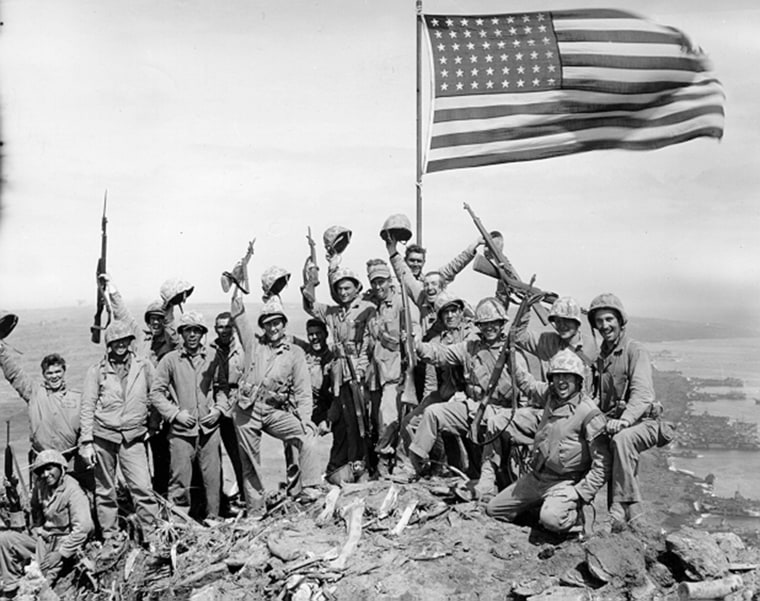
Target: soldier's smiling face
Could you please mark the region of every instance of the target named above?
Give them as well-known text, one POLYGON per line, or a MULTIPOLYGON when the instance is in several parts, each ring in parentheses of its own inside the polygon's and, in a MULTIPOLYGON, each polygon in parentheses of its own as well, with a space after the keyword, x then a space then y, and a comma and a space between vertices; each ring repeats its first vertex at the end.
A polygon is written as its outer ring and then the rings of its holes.
POLYGON ((43 379, 47 388, 54 391, 60 389, 64 382, 65 368, 59 364, 51 364, 42 373, 43 379))
POLYGON ((558 398, 562 401, 569 399, 577 393, 579 389, 579 379, 576 374, 568 373, 557 373, 551 375, 551 386, 558 398))
POLYGON ((619 338, 622 332, 622 326, 619 316, 616 311, 609 309, 597 309, 594 314, 594 323, 597 329, 608 344, 615 344, 619 338))
POLYGON ((231 340, 233 332, 233 327, 230 318, 225 317, 223 318, 217 318, 215 322, 214 329, 218 337, 222 342, 227 343, 231 340))
POLYGON ((371 285, 374 292, 378 299, 384 301, 388 299, 390 293, 391 283, 390 278, 380 277, 376 277, 371 281, 371 285))
POLYGON ((341 304, 348 304, 355 298, 358 293, 358 287, 354 281, 348 278, 344 278, 335 284, 335 291, 338 299, 341 304))
POLYGON ((551 320, 553 326, 562 340, 570 340, 576 335, 581 325, 575 320, 562 317, 552 317, 551 320))
POLYGON ((323 327, 319 326, 309 326, 307 329, 307 338, 311 348, 315 352, 321 352, 325 347, 327 337, 327 333, 323 327))
POLYGON ((281 317, 277 317, 267 321, 263 324, 263 328, 266 334, 267 339, 272 343, 278 343, 285 337, 285 320, 281 317))
POLYGON ((148 320, 147 324, 150 331, 153 336, 157 336, 161 335, 164 331, 164 316, 156 313, 152 313, 148 315, 148 320))
POLYGON ((459 326, 463 317, 463 310, 457 303, 452 303, 442 308, 441 312, 441 316, 444 326, 448 329, 452 329, 459 326))

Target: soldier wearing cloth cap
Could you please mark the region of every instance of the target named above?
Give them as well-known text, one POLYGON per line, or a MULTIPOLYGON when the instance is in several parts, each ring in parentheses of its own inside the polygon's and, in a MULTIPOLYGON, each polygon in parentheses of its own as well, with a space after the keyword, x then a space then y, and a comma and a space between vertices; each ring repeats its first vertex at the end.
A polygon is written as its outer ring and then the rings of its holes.
MULTIPOLYGON (((479 402, 487 391, 491 376, 500 354, 507 335, 504 329, 507 322, 507 315, 500 301, 490 297, 479 301, 475 311, 475 323, 480 330, 479 337, 448 345, 429 342, 417 342, 417 351, 420 358, 435 365, 459 365, 463 367, 465 392, 454 395, 448 402, 434 404, 425 409, 420 425, 409 448, 411 460, 418 474, 426 462, 439 434, 447 432, 462 436, 466 434, 477 410, 479 402)), ((500 375, 484 417, 489 420, 498 409, 511 407, 512 389, 511 376, 505 366, 500 375)), ((525 361, 519 354, 516 361, 517 365, 526 368, 525 361)))
POLYGON ((212 355, 202 342, 208 330, 202 315, 195 311, 187 311, 182 315, 177 329, 183 341, 182 346, 166 355, 157 366, 150 400, 170 426, 169 438, 171 462, 171 477, 169 487, 169 499, 182 509, 189 511, 191 498, 190 491, 194 462, 198 464, 204 485, 206 508, 206 517, 215 518, 219 515, 221 480, 221 465, 219 421, 223 413, 227 411, 227 395, 219 395, 218 400, 214 393, 214 377, 215 367, 212 355))
POLYGON ((618 529, 641 515, 641 504, 642 498, 636 476, 640 453, 655 446, 658 441, 659 424, 657 419, 662 411, 662 406, 655 399, 651 361, 648 353, 641 344, 629 338, 626 332, 627 315, 620 300, 614 294, 604 293, 594 298, 589 307, 588 318, 592 327, 599 331, 603 339, 595 379, 601 380, 601 389, 598 393, 600 408, 608 416, 607 431, 611 435, 612 471, 610 486, 610 513, 614 528, 618 529))
MULTIPOLYGON (((286 336, 287 319, 278 295, 274 295, 265 303, 258 320, 258 326, 264 330, 264 334, 252 338, 240 336, 245 348, 245 371, 239 382, 237 399, 232 412, 238 440, 243 470, 244 487, 247 509, 250 515, 260 514, 264 511, 263 485, 260 461, 261 434, 266 433, 281 440, 298 451, 299 478, 294 484, 295 489, 303 488, 299 495, 303 501, 314 501, 320 493, 317 487, 321 480, 321 472, 314 447, 316 427, 310 420, 312 406, 311 381, 303 350, 286 336)), ((232 300, 232 314, 235 324, 245 320, 243 302, 235 295, 232 300)))
POLYGON ((532 469, 489 501, 485 511, 491 516, 511 522, 530 510, 539 509, 539 522, 545 529, 559 533, 567 532, 578 524, 582 504, 592 502, 595 495, 606 481, 610 467, 608 440, 605 434, 605 417, 585 391, 583 384, 585 365, 576 354, 568 349, 560 350, 551 360, 548 371, 549 384, 537 381, 522 367, 516 368, 516 377, 521 388, 527 395, 539 397, 535 403, 544 407, 533 447, 532 469))
POLYGON ((118 507, 116 489, 118 463, 134 503, 136 514, 143 528, 148 530, 154 526, 158 508, 151 489, 147 452, 143 443, 148 432, 147 422, 154 368, 148 359, 135 355, 131 348, 135 336, 128 324, 114 320, 105 333, 106 355, 87 371, 82 395, 80 454, 86 462, 94 467, 96 509, 98 520, 104 539, 113 543, 118 531, 118 507))
MULTIPOLYGON (((367 368, 367 324, 375 314, 375 305, 360 296, 362 285, 357 274, 352 270, 342 266, 332 268, 329 273, 329 283, 332 297, 338 301, 336 305, 329 306, 316 301, 308 285, 315 277, 312 266, 307 262, 304 272, 304 285, 301 289, 304 310, 312 316, 324 322, 332 336, 336 356, 331 369, 332 391, 334 401, 327 415, 332 428, 333 440, 327 468, 327 478, 333 482, 352 481, 362 477, 366 473, 367 441, 362 438, 355 402, 350 385, 350 376, 349 360, 353 363, 358 379, 362 382, 367 368)), ((361 407, 361 411, 366 411, 367 407, 361 407)))
POLYGON ((43 450, 37 456, 31 467, 36 477, 31 501, 32 519, 32 535, 13 530, 0 530, 0 576, 4 593, 12 595, 18 587, 18 581, 23 575, 24 565, 36 557, 41 570, 52 585, 62 571, 71 567, 76 559, 76 552, 83 547, 94 527, 92 521, 88 499, 73 477, 66 474, 68 462, 58 450, 43 450))

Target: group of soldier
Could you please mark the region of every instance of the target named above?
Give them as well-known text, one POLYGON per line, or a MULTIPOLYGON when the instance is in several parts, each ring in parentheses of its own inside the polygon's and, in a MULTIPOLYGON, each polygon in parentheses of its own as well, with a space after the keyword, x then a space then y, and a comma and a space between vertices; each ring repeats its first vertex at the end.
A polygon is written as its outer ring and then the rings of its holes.
POLYGON ((302 302, 308 316, 305 340, 291 334, 279 294, 291 278, 287 270, 272 266, 261 275, 264 303, 257 317, 258 334, 247 318, 243 298, 250 290, 247 271, 254 245, 222 280, 224 292, 232 291, 229 310, 215 316, 213 342, 203 315, 184 306, 194 287, 181 280, 167 280, 161 287, 161 299, 147 306, 142 324, 132 316, 109 275, 99 280, 113 320, 104 332, 105 354, 87 373, 81 394, 65 385, 66 361, 56 353, 43 358, 40 384, 23 371, 12 349, 0 340, 0 365, 6 378, 30 407, 33 535, 13 528, 0 532, 0 573, 6 592, 14 590, 23 564, 35 556, 51 580, 74 561, 83 540, 96 531, 105 554, 122 544, 129 525, 120 514, 117 490, 122 484, 130 494, 135 521, 149 543, 162 507, 212 523, 225 515, 221 448, 225 448, 246 515, 262 516, 277 498, 264 489, 260 451, 263 433, 284 441, 288 483, 284 493, 304 503, 318 500, 325 487, 380 477, 404 483, 452 471, 473 478, 458 494, 483 501, 487 514, 502 520, 535 519, 544 529, 569 534, 582 527, 583 509, 606 483, 612 528, 623 528, 641 515, 641 495, 636 476, 640 453, 662 441, 661 408, 654 395, 651 364, 646 350, 626 334, 627 315, 618 297, 603 293, 592 300, 585 315, 572 297, 554 298, 547 313, 547 295, 529 286, 518 290, 499 280, 495 294, 472 305, 453 291, 455 278, 472 260, 499 262, 490 245, 481 255, 482 236, 438 270, 425 271, 426 250, 408 242, 412 229, 404 215, 394 215, 380 229, 388 257, 366 261, 366 292, 360 275, 344 265, 352 232, 337 225, 324 232, 331 303, 318 302, 319 271, 313 249, 303 268, 302 302), (332 439, 327 466, 321 465, 315 448, 318 438, 330 434, 332 439), (539 330, 531 319, 531 309, 549 323, 539 330), (193 495, 194 471, 200 475, 202 495, 193 495), (592 334, 581 331, 587 319, 592 334), (511 465, 521 455, 522 466, 511 465))

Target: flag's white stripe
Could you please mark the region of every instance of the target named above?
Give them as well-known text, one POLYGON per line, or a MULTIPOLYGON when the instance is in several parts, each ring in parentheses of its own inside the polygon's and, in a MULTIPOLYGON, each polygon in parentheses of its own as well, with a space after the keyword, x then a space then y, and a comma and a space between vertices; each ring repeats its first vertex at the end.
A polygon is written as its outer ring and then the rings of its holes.
POLYGON ((588 55, 646 57, 688 58, 688 56, 679 46, 672 44, 629 43, 607 42, 594 42, 585 41, 581 42, 559 42, 558 46, 562 57, 580 54, 588 55))
POLYGON ((554 30, 558 32, 567 31, 616 31, 645 32, 666 34, 675 36, 673 31, 650 21, 635 19, 566 19, 555 17, 553 20, 554 30))
POLYGON ((712 94, 703 97, 674 101, 662 106, 652 107, 643 106, 638 110, 602 110, 593 112, 575 113, 561 113, 553 114, 549 113, 527 114, 523 113, 512 115, 479 119, 467 119, 434 123, 433 130, 433 136, 461 133, 486 131, 494 129, 506 129, 529 128, 534 126, 549 125, 570 120, 580 120, 598 118, 611 118, 618 116, 649 120, 657 119, 684 111, 702 107, 722 105, 723 97, 719 94, 712 94))
MULTIPOLYGON (((442 110, 475 107, 502 106, 521 106, 551 102, 587 103, 602 104, 618 104, 622 102, 629 104, 644 104, 649 103, 661 97, 663 92, 628 95, 582 90, 563 90, 559 89, 537 92, 493 94, 486 94, 467 96, 453 96, 434 98, 434 110, 442 110)), ((714 82, 701 86, 693 85, 668 92, 675 97, 707 90, 723 95, 723 90, 719 83, 714 82)), ((702 73, 694 76, 694 84, 711 79, 711 75, 702 73)))
POLYGON ((695 73, 691 71, 656 69, 623 69, 603 67, 563 67, 563 81, 580 79, 632 83, 637 82, 680 82, 689 83, 695 79, 695 73))
POLYGON ((461 157, 470 157, 501 153, 512 153, 524 151, 532 151, 549 148, 560 148, 564 146, 600 140, 614 140, 622 142, 643 142, 676 136, 706 127, 723 128, 723 115, 707 114, 686 121, 663 126, 634 128, 607 127, 587 129, 571 132, 564 132, 536 138, 502 141, 496 141, 491 143, 439 148, 429 150, 428 162, 461 157))

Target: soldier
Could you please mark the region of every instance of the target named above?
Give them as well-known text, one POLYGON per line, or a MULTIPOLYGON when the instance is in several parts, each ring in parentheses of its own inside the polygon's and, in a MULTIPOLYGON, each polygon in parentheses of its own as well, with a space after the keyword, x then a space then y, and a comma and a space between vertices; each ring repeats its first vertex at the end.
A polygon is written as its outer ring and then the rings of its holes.
POLYGON ((50 583, 54 584, 61 572, 72 567, 77 557, 77 551, 82 549, 89 535, 94 529, 87 497, 74 479, 66 473, 68 462, 58 450, 47 449, 38 453, 32 466, 35 477, 31 501, 32 519, 31 523, 33 536, 23 532, 12 530, 0 530, 0 577, 5 595, 14 596, 24 571, 24 566, 36 556, 41 570, 50 583))
POLYGON ((333 399, 331 391, 331 364, 334 357, 334 353, 327 343, 328 336, 327 325, 321 319, 309 318, 306 323, 307 341, 296 338, 293 339, 304 351, 311 379, 313 406, 312 404, 311 420, 318 428, 318 434, 324 435, 330 432, 330 424, 328 413, 333 399))
MULTIPOLYGON (((481 399, 488 389, 489 380, 506 340, 505 328, 507 317, 502 304, 496 298, 488 297, 479 302, 475 311, 475 323, 479 329, 479 336, 475 339, 470 339, 450 345, 428 342, 416 343, 419 357, 438 366, 447 365, 459 365, 463 366, 465 391, 454 395, 448 402, 431 405, 424 410, 421 422, 409 447, 411 460, 417 474, 421 473, 439 434, 443 432, 449 432, 461 436, 467 434, 481 399)), ((500 375, 485 415, 486 420, 496 411, 495 407, 511 407, 512 382, 508 370, 504 369, 500 375)), ((525 360, 518 355, 517 364, 525 368, 525 360)))
POLYGON ((406 247, 404 261, 408 266, 412 276, 418 280, 422 280, 422 272, 426 259, 426 249, 417 244, 410 244, 406 247))
POLYGON ((371 400, 371 414, 375 445, 374 450, 377 456, 377 472, 380 477, 388 476, 395 462, 397 438, 403 402, 414 405, 418 400, 414 397, 413 382, 405 382, 406 396, 398 390, 403 376, 401 368, 401 355, 402 335, 412 335, 412 329, 418 326, 416 306, 411 316, 413 323, 405 324, 406 332, 401 332, 401 317, 404 311, 401 294, 394 288, 388 263, 380 259, 371 259, 367 264, 367 274, 372 288, 376 311, 368 323, 369 353, 368 381, 371 400))
POLYGON ((193 465, 197 463, 202 477, 205 495, 206 517, 213 519, 219 517, 221 481, 221 465, 219 423, 221 416, 228 411, 228 396, 221 394, 215 397, 214 390, 215 365, 211 356, 203 344, 203 338, 208 331, 202 315, 195 311, 188 311, 182 314, 177 330, 183 341, 182 346, 166 355, 157 366, 151 394, 151 402, 170 426, 169 439, 171 463, 171 477, 169 487, 169 499, 183 510, 190 512, 193 465))
POLYGON ((128 324, 115 320, 105 331, 106 355, 89 369, 85 378, 81 410, 81 432, 79 453, 87 464, 94 467, 96 511, 102 534, 106 542, 104 555, 108 555, 119 544, 118 507, 116 489, 118 463, 135 506, 135 512, 143 529, 148 530, 154 526, 157 515, 157 504, 151 490, 148 460, 144 440, 148 433, 147 425, 149 400, 154 368, 148 359, 138 356, 130 349, 135 336, 128 324))
POLYGON ((363 398, 363 381, 367 365, 367 338, 365 334, 369 320, 375 315, 375 308, 372 303, 360 297, 362 286, 358 276, 351 270, 345 267, 338 267, 329 272, 329 282, 333 298, 337 299, 337 305, 330 306, 317 302, 309 285, 315 278, 314 269, 308 261, 304 271, 304 285, 301 290, 304 310, 312 316, 326 323, 335 347, 335 359, 332 364, 331 374, 333 401, 329 414, 333 438, 327 469, 327 478, 334 483, 357 480, 363 477, 367 470, 368 442, 366 438, 366 408, 363 398))
POLYGON ((588 392, 592 390, 592 379, 591 368, 598 355, 597 345, 593 337, 581 332, 582 321, 581 317, 582 313, 579 304, 571 297, 561 297, 554 302, 550 310, 548 319, 554 329, 539 332, 529 331, 530 311, 525 311, 520 322, 515 324, 515 342, 526 351, 536 356, 543 364, 547 364, 558 351, 568 348, 576 353, 586 366, 584 382, 588 392))
POLYGON ((220 416, 219 427, 221 439, 232 466, 240 495, 243 494, 242 464, 240 458, 238 444, 231 412, 232 407, 237 397, 239 382, 244 370, 245 359, 243 347, 239 340, 234 334, 231 312, 222 312, 215 317, 214 330, 217 335, 216 339, 210 345, 216 354, 213 359, 214 369, 214 394, 216 399, 227 398, 221 404, 226 407, 225 412, 220 416))
MULTIPOLYGON (((105 274, 101 276, 110 298, 114 318, 128 324, 135 336, 134 350, 137 355, 147 358, 155 368, 162 358, 181 344, 174 321, 174 305, 165 303, 164 300, 155 300, 148 304, 143 315, 146 329, 137 321, 124 302, 122 296, 109 275, 105 274)), ((148 442, 150 446, 153 471, 152 476, 153 489, 163 497, 167 498, 170 475, 170 458, 168 434, 168 425, 163 422, 155 409, 151 407, 149 411, 150 430, 152 434, 148 442)), ((164 283, 164 294, 172 294, 168 285, 164 283)), ((182 282, 176 286, 188 288, 189 284, 182 282)))
POLYGON ((516 376, 521 387, 527 394, 539 397, 537 403, 544 408, 533 446, 532 470, 521 477, 488 502, 486 511, 489 516, 508 521, 513 521, 530 510, 540 509, 539 522, 545 529, 558 533, 566 533, 578 524, 583 504, 590 504, 598 490, 605 484, 610 468, 609 446, 605 434, 605 417, 584 390, 583 381, 586 370, 583 362, 571 349, 560 350, 551 360, 548 371, 549 384, 538 382, 525 370, 517 367, 516 376))
POLYGON ((6 379, 28 405, 31 446, 29 456, 31 464, 39 452, 48 449, 52 449, 62 452, 71 462, 71 467, 76 478, 83 486, 87 486, 87 469, 76 452, 80 433, 80 419, 81 393, 68 388, 65 381, 66 369, 66 360, 57 353, 47 355, 41 360, 42 382, 35 382, 23 369, 19 361, 4 343, 0 340, 0 364, 6 379))
POLYGON ((599 402, 601 410, 608 416, 607 431, 611 435, 612 465, 609 500, 613 528, 618 529, 641 515, 641 494, 636 476, 640 453, 656 445, 659 428, 657 419, 662 411, 660 403, 655 400, 651 361, 648 353, 640 343, 630 339, 625 330, 628 318, 620 300, 613 294, 605 293, 593 298, 589 308, 588 317, 590 324, 603 336, 595 377, 600 381, 599 402))
MULTIPOLYGON (((257 323, 264 331, 264 335, 255 337, 245 349, 246 368, 239 385, 237 400, 232 411, 241 455, 246 503, 250 515, 261 514, 264 508, 262 473, 260 463, 260 445, 262 432, 281 440, 298 451, 299 476, 294 483, 295 488, 303 487, 300 493, 301 501, 312 501, 319 497, 320 470, 314 448, 316 428, 309 419, 312 407, 311 384, 308 368, 303 351, 286 336, 287 319, 278 296, 273 296, 265 303, 257 323)), ((232 316, 235 323, 244 319, 243 302, 236 295, 232 300, 232 316)))

